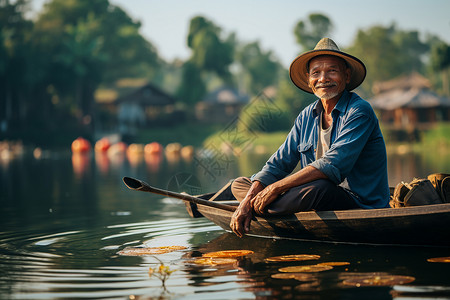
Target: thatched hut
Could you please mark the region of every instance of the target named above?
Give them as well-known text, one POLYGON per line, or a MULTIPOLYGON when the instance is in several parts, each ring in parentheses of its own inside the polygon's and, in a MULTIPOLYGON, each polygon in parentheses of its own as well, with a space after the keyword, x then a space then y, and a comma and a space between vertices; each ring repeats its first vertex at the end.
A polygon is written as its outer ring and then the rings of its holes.
POLYGON ((438 95, 431 90, 431 86, 430 81, 417 73, 412 74, 384 82, 375 83, 373 87, 374 97, 369 100, 374 109, 378 112, 380 121, 387 126, 406 129, 414 128, 418 129, 427 127, 439 121, 450 121, 450 99, 438 95))

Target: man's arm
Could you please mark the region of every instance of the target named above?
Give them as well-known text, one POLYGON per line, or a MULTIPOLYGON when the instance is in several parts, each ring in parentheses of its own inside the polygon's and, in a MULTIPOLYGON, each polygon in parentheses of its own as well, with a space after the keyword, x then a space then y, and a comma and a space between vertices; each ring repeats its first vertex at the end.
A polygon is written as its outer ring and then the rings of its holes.
POLYGON ((264 189, 264 185, 258 181, 254 181, 247 194, 234 213, 231 219, 230 226, 234 233, 240 237, 242 237, 245 233, 249 231, 250 227, 250 223, 253 215, 253 208, 251 204, 252 199, 261 191, 264 189))
POLYGON ((268 186, 255 197, 251 200, 251 205, 256 213, 263 214, 266 207, 275 200, 278 196, 292 188, 318 179, 325 179, 328 177, 319 170, 314 167, 310 166, 306 166, 306 167, 293 174, 282 179, 268 186))
POLYGON ((232 217, 230 224, 231 228, 235 234, 241 237, 250 230, 250 224, 253 214, 253 210, 259 214, 263 214, 266 206, 273 202, 279 195, 294 187, 319 179, 324 179, 328 177, 319 170, 311 166, 307 166, 299 171, 264 188, 264 187, 259 181, 254 181, 247 195, 237 208, 232 217))

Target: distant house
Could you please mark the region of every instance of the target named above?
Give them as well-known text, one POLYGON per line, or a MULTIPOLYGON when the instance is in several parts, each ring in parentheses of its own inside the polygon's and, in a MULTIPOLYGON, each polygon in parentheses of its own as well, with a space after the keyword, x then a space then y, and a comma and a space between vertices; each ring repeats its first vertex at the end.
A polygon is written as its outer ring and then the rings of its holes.
POLYGON ((232 120, 238 116, 243 106, 245 106, 249 101, 249 97, 246 95, 240 94, 238 90, 230 87, 222 87, 206 95, 204 99, 200 102, 198 102, 195 108, 196 114, 196 118, 200 121, 211 123, 225 123, 232 120))
POLYGON ((119 128, 121 132, 125 132, 132 131, 138 128, 146 127, 152 125, 170 122, 170 116, 175 113, 175 107, 174 109, 175 100, 172 96, 166 93, 159 88, 152 84, 149 83, 121 97, 116 100, 119 128))
POLYGON ((383 124, 397 128, 414 128, 418 129, 426 127, 439 121, 450 121, 450 99, 438 95, 431 90, 431 86, 430 81, 417 73, 411 73, 410 75, 401 77, 385 82, 375 83, 373 87, 374 97, 369 100, 374 109, 378 112, 380 120, 383 124))

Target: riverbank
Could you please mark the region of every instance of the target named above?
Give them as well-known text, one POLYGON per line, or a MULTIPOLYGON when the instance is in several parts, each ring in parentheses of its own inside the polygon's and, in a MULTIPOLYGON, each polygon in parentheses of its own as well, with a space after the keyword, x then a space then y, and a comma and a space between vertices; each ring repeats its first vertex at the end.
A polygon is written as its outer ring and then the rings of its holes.
POLYGON ((191 145, 197 148, 202 147, 206 139, 222 129, 222 125, 209 125, 194 123, 188 123, 184 124, 181 124, 168 127, 160 127, 140 130, 132 139, 132 143, 137 143, 146 144, 152 142, 157 142, 163 145, 166 145, 170 143, 179 143, 183 145, 191 145))
MULTIPOLYGON (((416 140, 404 141, 397 140, 394 135, 390 134, 386 129, 382 129, 388 153, 395 153, 402 154, 410 152, 424 152, 428 151, 443 153, 449 153, 450 145, 450 123, 441 123, 431 129, 417 132, 416 136, 416 140)), ((224 144, 231 145, 232 149, 243 150, 250 150, 258 153, 264 151, 272 153, 283 143, 288 133, 283 131, 270 133, 256 132, 238 132, 232 130, 228 132, 224 131, 217 132, 208 137, 203 144, 205 146, 212 144, 218 146, 224 144), (238 134, 239 138, 235 138, 238 134)))
MULTIPOLYGON (((198 148, 213 144, 217 147, 223 144, 230 146, 235 150, 248 150, 261 151, 265 149, 269 152, 275 151, 284 141, 288 132, 282 131, 268 133, 260 132, 252 132, 238 131, 234 129, 226 131, 223 125, 216 125, 193 123, 188 123, 175 126, 140 130, 137 135, 133 138, 133 143, 147 143, 155 141, 164 145, 176 142, 184 145, 188 144, 198 148)), ((383 133, 388 151, 401 152, 417 151, 421 152, 429 148, 434 150, 439 149, 443 150, 450 149, 450 123, 441 123, 428 130, 418 132, 417 136, 417 140, 401 141, 397 140, 387 129, 382 128, 383 133)))

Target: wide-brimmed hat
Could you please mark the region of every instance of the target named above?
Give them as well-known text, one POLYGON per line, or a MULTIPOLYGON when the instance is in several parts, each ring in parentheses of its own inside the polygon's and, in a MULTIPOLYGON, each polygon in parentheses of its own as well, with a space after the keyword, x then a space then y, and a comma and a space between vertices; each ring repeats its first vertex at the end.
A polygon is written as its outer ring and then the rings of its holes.
POLYGON ((350 91, 356 88, 364 81, 366 74, 366 68, 363 62, 357 58, 340 50, 334 41, 328 38, 322 38, 313 50, 303 53, 293 60, 290 66, 290 77, 293 83, 299 88, 309 93, 313 93, 312 89, 308 85, 308 80, 307 73, 309 72, 308 67, 309 61, 315 57, 321 55, 330 55, 339 57, 345 60, 348 66, 351 70, 351 76, 350 81, 345 88, 350 91))

